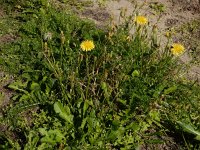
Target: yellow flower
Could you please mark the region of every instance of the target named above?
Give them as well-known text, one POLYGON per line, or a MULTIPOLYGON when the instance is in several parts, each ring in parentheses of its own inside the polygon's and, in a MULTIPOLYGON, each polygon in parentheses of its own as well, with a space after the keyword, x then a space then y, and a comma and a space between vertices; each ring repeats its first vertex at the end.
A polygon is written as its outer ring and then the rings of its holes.
POLYGON ((89 40, 85 40, 87 41, 83 41, 80 46, 83 51, 90 51, 95 48, 94 42, 89 40))
POLYGON ((172 46, 171 51, 173 55, 178 56, 184 53, 185 49, 184 46, 178 43, 174 43, 172 46))
POLYGON ((142 16, 136 16, 135 21, 136 23, 140 25, 144 25, 148 23, 148 19, 146 17, 142 16))

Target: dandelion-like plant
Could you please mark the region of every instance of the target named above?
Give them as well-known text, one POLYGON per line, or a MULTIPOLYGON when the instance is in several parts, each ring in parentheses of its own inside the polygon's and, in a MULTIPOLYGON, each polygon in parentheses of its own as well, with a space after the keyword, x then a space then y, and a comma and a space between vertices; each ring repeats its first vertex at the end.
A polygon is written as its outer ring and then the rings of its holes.
POLYGON ((185 49, 184 46, 178 43, 176 43, 172 44, 172 46, 171 51, 173 55, 178 56, 179 56, 184 53, 185 49))
POLYGON ((148 19, 144 16, 136 16, 135 18, 135 22, 140 25, 144 25, 148 23, 148 19))
POLYGON ((94 42, 90 40, 85 40, 87 41, 83 41, 80 46, 83 51, 90 51, 94 49, 95 47, 94 42))

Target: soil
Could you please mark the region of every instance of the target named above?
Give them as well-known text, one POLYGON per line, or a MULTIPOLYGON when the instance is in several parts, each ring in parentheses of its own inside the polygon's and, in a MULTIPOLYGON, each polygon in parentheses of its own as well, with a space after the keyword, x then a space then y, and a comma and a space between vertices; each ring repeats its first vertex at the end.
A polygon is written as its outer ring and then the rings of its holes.
MULTIPOLYGON (((0 108, 1 108, 8 105, 9 101, 13 94, 14 93, 5 87, 10 83, 13 82, 13 77, 8 75, 8 74, 3 73, 5 72, 0 71, 0 108)), ((0 117, 1 115, 1 111, 3 110, 0 110, 0 117)), ((0 69, 1 71, 1 67, 0 69)))
POLYGON ((0 8, 0 18, 2 18, 4 16, 4 12, 2 8, 0 8))
POLYGON ((15 35, 11 34, 4 34, 6 35, 0 36, 0 44, 3 43, 5 44, 6 43, 14 42, 15 41, 17 37, 15 35))

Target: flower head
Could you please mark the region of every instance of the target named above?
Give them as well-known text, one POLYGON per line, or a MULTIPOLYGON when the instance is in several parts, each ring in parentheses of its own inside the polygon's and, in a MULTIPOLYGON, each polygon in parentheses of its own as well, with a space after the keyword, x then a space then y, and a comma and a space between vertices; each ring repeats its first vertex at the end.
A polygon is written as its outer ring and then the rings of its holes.
POLYGON ((140 25, 144 25, 148 23, 148 19, 144 16, 136 16, 135 21, 136 23, 140 25))
POLYGON ((173 55, 178 56, 184 53, 185 50, 184 46, 178 43, 176 43, 172 44, 172 46, 171 51, 173 55))
POLYGON ((85 40, 87 41, 83 41, 80 46, 83 51, 90 51, 95 48, 94 42, 89 40, 85 40))

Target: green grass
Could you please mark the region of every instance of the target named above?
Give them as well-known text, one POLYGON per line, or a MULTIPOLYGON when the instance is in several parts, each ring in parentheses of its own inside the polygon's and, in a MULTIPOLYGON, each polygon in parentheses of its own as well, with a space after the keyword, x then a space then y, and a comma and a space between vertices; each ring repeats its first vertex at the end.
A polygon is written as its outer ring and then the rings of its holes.
POLYGON ((180 136, 180 140, 185 140, 185 142, 176 142, 182 147, 194 148, 198 149, 199 143, 200 118, 198 116, 199 87, 197 84, 182 80, 179 76, 179 71, 183 64, 178 64, 178 59, 173 56, 170 51, 171 43, 162 49, 157 42, 157 36, 156 29, 148 25, 141 26, 132 22, 133 18, 124 18, 125 22, 119 26, 113 24, 106 31, 96 28, 92 22, 86 20, 82 20, 70 12, 65 12, 45 3, 46 2, 38 0, 33 2, 30 1, 22 2, 23 10, 16 18, 21 23, 18 31, 19 37, 14 43, 7 44, 2 46, 0 54, 0 64, 11 73, 17 75, 15 81, 6 87, 17 92, 12 98, 10 104, 4 110, 0 125, 7 128, 7 132, 0 131, 0 145, 1 149, 116 149, 134 149, 146 144, 152 144, 165 142, 161 138, 155 140, 154 137, 167 135, 180 136), (80 45, 85 40, 92 40, 96 46, 92 51, 85 52, 81 50, 80 45), (129 35, 130 30, 135 31, 133 35, 129 35), (152 129, 156 132, 151 133, 152 129))

